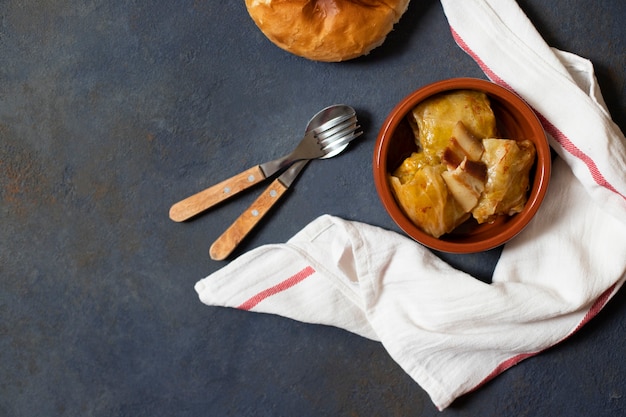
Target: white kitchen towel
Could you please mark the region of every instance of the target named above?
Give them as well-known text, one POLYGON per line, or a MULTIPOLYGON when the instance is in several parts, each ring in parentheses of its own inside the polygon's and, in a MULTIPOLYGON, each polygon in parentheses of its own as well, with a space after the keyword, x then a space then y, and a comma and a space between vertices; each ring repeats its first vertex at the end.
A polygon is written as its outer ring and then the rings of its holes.
POLYGON ((514 0, 441 0, 456 42, 477 61, 490 79, 519 93, 537 112, 559 157, 554 162, 550 187, 541 208, 527 228, 504 247, 489 285, 447 265, 425 248, 402 235, 369 225, 326 215, 316 219, 285 244, 267 245, 250 251, 195 285, 202 303, 280 315, 305 322, 336 326, 370 339, 380 341, 394 360, 427 392, 438 409, 445 409, 458 396, 473 390, 511 366, 564 340, 599 312, 626 280, 626 140, 607 112, 598 89, 590 62, 547 46, 514 0))

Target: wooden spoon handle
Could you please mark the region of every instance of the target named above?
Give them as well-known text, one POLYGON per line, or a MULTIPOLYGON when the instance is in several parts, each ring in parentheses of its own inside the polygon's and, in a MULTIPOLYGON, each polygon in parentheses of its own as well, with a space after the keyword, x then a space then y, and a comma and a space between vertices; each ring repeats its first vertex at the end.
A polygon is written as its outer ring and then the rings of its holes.
POLYGON ((281 197, 288 188, 276 178, 270 185, 251 205, 211 246, 209 251, 210 257, 214 260, 225 260, 239 244, 281 197))
POLYGON ((186 220, 204 211, 225 200, 250 187, 258 183, 266 178, 259 165, 257 165, 221 182, 176 203, 170 208, 169 215, 170 219, 174 221, 179 222, 186 220))

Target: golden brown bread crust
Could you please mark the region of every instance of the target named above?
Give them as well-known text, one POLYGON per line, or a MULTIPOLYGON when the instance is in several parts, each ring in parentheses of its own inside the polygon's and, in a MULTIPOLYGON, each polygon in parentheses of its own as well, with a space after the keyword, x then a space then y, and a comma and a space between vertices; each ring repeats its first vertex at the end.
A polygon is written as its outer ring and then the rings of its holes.
POLYGON ((406 10, 409 0, 246 0, 246 6, 250 15, 264 35, 282 49, 297 55, 316 61, 336 62, 351 59, 368 53, 376 47, 382 44, 387 35, 406 10))

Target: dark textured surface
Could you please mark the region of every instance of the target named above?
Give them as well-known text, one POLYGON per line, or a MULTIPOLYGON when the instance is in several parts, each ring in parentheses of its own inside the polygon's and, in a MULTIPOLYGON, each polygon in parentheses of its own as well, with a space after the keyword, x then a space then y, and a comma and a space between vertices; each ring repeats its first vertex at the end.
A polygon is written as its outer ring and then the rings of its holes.
MULTIPOLYGON (((293 147, 309 118, 321 107, 341 101, 356 107, 368 134, 338 158, 311 163, 283 202, 237 252, 285 240, 323 212, 396 230, 376 197, 369 164, 377 130, 395 103, 415 88, 432 81, 457 76, 484 77, 477 65, 454 44, 438 1, 414 1, 385 44, 366 57, 340 64, 315 63, 287 54, 268 42, 249 19, 243 1, 49 0, 5 0, 0 3, 0 225, 0 416, 614 416, 626 414, 626 367, 623 338, 626 328, 626 297, 622 290, 596 318, 569 340, 513 368, 440 414, 426 395, 389 357, 381 345, 335 328, 302 324, 283 318, 201 305, 193 289, 194 283, 225 264, 208 260, 208 246, 253 199, 259 188, 188 223, 175 224, 166 217, 170 204, 246 167, 278 156, 293 147)), ((522 0, 520 4, 550 44, 592 59, 611 114, 622 129, 626 128, 626 52, 625 5, 623 1, 560 0, 556 1, 522 0)), ((444 257, 455 265, 488 281, 498 250, 482 255, 444 257)))

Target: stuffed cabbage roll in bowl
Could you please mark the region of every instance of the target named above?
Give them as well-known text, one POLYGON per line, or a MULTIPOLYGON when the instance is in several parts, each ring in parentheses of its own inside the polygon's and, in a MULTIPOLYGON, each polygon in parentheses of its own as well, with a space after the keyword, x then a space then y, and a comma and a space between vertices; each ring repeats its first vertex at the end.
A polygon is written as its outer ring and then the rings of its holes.
POLYGON ((443 81, 429 85, 412 93, 396 106, 383 125, 377 139, 373 163, 375 185, 382 202, 391 217, 405 233, 428 247, 446 252, 465 253, 484 251, 501 245, 519 233, 535 214, 547 190, 550 172, 550 150, 543 128, 532 110, 514 93, 493 83, 478 79, 463 78, 443 81))

